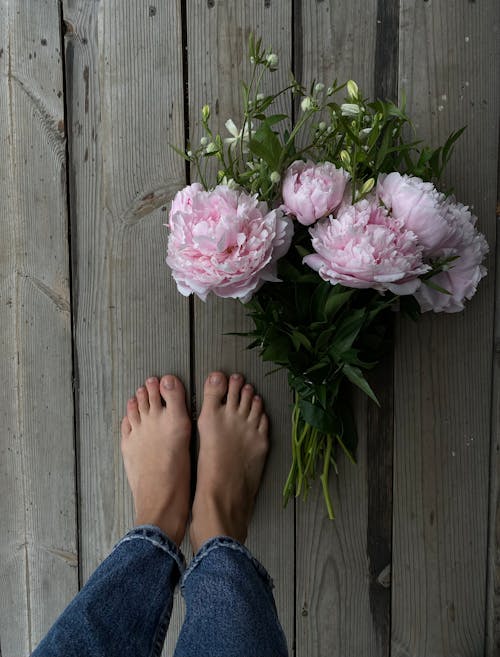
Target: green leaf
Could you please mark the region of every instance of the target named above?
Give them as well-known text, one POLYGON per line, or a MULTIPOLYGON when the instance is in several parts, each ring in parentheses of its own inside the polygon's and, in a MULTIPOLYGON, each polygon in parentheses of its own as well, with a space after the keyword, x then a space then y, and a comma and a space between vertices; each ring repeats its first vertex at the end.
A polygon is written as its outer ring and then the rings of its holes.
POLYGON ((307 337, 303 334, 296 330, 293 330, 291 336, 293 342, 296 349, 298 350, 299 347, 302 346, 308 351, 312 352, 312 347, 311 343, 307 337))
POLYGON ((335 333, 332 347, 334 351, 341 354, 350 348, 358 335, 361 329, 365 319, 365 308, 352 311, 349 315, 348 314, 338 326, 336 333, 335 333))
POLYGON ((339 432, 340 428, 340 424, 338 420, 324 409, 304 399, 299 399, 299 405, 300 411, 303 419, 307 424, 327 435, 333 435, 339 432))
POLYGON ((335 286, 331 291, 326 301, 324 309, 324 316, 327 321, 332 318, 335 314, 351 297, 354 293, 354 290, 343 291, 345 289, 339 286, 335 286))
POLYGON ((370 386, 364 377, 362 372, 359 368, 352 366, 348 364, 345 364, 342 370, 348 380, 359 388, 368 396, 380 407, 380 404, 375 394, 370 386))

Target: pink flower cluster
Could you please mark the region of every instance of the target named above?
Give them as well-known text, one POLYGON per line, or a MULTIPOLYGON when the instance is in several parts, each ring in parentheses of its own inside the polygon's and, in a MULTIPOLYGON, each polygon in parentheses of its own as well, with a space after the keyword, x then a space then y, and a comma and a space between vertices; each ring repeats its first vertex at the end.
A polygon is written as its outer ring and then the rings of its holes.
POLYGON ((351 205, 343 193, 349 192, 347 173, 329 163, 295 162, 289 168, 283 181, 283 209, 305 225, 316 224, 310 228, 314 253, 304 258, 304 262, 333 284, 339 283, 347 287, 376 289, 383 293, 388 290, 399 295, 414 294, 423 310, 454 312, 464 309, 464 300, 472 297, 481 278, 487 273, 481 263, 488 250, 485 238, 475 228, 476 219, 465 206, 437 191, 433 184, 414 177, 395 172, 379 176, 375 191, 363 200, 351 205), (451 258, 442 271, 430 277, 431 286, 424 283, 420 277, 430 271, 433 265, 451 258))
POLYGON ((167 263, 171 269, 179 291, 186 296, 193 293, 205 301, 210 291, 221 297, 239 298, 245 303, 265 281, 278 281, 276 263, 289 249, 293 232, 293 223, 280 209, 270 210, 266 203, 258 201, 257 197, 220 185, 210 191, 205 191, 199 183, 195 183, 178 192, 173 200, 169 217, 169 235, 167 263))

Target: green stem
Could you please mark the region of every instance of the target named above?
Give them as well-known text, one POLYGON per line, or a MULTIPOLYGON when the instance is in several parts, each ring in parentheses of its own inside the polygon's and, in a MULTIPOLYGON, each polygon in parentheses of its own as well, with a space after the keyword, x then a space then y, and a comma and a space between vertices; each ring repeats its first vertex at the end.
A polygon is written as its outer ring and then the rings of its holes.
POLYGON ((335 517, 334 513, 328 485, 329 481, 330 457, 332 451, 333 441, 332 437, 330 434, 327 438, 327 443, 324 461, 323 471, 321 477, 320 477, 322 485, 323 493, 325 501, 327 508, 329 519, 333 520, 335 517))

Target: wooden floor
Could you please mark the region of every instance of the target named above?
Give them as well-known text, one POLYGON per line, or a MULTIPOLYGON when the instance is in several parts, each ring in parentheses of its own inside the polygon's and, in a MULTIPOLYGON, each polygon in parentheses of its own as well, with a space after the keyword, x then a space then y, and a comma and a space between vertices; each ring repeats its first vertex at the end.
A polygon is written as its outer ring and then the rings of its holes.
MULTIPOLYGON (((132 521, 132 508, 119 452, 118 429, 126 400, 147 375, 175 372, 186 382, 195 415, 205 374, 215 367, 244 372, 266 399, 272 422, 273 451, 248 544, 275 578, 278 609, 291 648, 298 657, 492 657, 500 655, 499 317, 495 317, 495 203, 497 199, 500 11, 497 0, 194 0, 190 1, 74 0, 0 1, 0 349, 0 519, 0 657, 25 657, 132 521), (269 83, 283 85, 291 68, 303 82, 356 79, 366 95, 400 98, 404 92, 419 135, 437 145, 453 130, 468 125, 446 176, 462 201, 473 206, 490 244, 489 274, 464 314, 426 317, 419 323, 397 322, 395 351, 372 381, 384 404, 382 413, 360 399, 357 412, 361 436, 357 468, 340 458, 341 474, 334 492, 338 520, 327 521, 320 494, 281 510, 281 490, 289 463, 289 396, 283 375, 268 376, 256 353, 244 351, 244 339, 222 334, 248 326, 238 302, 194 302, 179 296, 165 265, 167 204, 186 179, 185 165, 167 145, 199 140, 200 107, 208 102, 220 121, 238 117, 238 80, 248 69, 244 45, 251 29, 277 50, 282 66, 269 83)), ((181 621, 181 602, 178 598, 165 653, 171 656, 181 621)))

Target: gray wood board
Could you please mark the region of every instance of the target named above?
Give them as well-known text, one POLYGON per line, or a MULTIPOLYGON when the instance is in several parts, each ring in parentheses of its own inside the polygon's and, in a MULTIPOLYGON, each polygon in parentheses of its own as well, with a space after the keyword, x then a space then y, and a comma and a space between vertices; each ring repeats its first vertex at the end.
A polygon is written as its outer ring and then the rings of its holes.
MULTIPOLYGON (((389 590, 390 576, 390 499, 385 499, 385 506, 378 501, 391 486, 390 469, 392 450, 391 402, 392 388, 385 376, 387 368, 391 375, 391 362, 386 362, 374 385, 384 404, 381 411, 372 408, 373 403, 359 395, 355 395, 355 414, 359 435, 356 467, 339 454, 339 477, 331 476, 331 487, 336 516, 335 521, 328 521, 320 487, 313 489, 306 503, 297 503, 297 656, 388 655, 390 606, 389 590)), ((334 7, 331 3, 318 3, 311 0, 299 4, 295 17, 296 76, 308 86, 313 78, 329 86, 336 77, 339 82, 355 79, 364 95, 369 97, 381 90, 376 67, 380 35, 377 1, 344 3, 334 7)))
POLYGON ((80 530, 82 577, 84 582, 134 520, 132 506, 119 448, 119 427, 127 400, 147 376, 171 372, 180 376, 189 387, 189 303, 177 293, 165 262, 167 205, 174 192, 184 184, 184 164, 167 144, 184 142, 180 8, 178 2, 164 3, 154 7, 146 3, 120 2, 95 3, 69 0, 63 4, 66 27, 66 69, 71 168, 70 193, 74 283, 77 374, 79 401, 77 423, 79 452, 80 530))
POLYGON ((63 83, 58 6, 43 0, 28 9, 21 4, 2 1, 0 5, 0 142, 4 150, 0 165, 0 218, 2 229, 0 264, 0 325, 1 373, 0 413, 3 429, 0 436, 0 515, 2 519, 0 538, 0 636, 2 657, 18 657, 31 651, 78 588, 76 541, 71 333, 66 197, 66 170, 63 83))
MULTIPOLYGON (((232 331, 246 331, 252 326, 238 301, 211 298, 204 304, 196 300, 194 307, 194 359, 197 408, 201 405, 204 378, 212 369, 221 369, 228 374, 235 371, 241 372, 263 397, 271 422, 271 452, 250 530, 248 546, 269 571, 276 584, 275 595, 279 614, 291 649, 293 641, 294 587, 294 534, 293 503, 284 511, 282 507, 282 490, 290 463, 290 397, 284 373, 264 375, 273 368, 263 364, 256 351, 245 351, 247 339, 223 334, 232 331)), ((223 125, 229 117, 240 127, 242 122, 239 79, 248 77, 250 66, 247 55, 247 41, 251 30, 263 38, 263 45, 272 47, 281 59, 280 70, 264 77, 264 83, 269 90, 285 86, 291 66, 291 3, 282 0, 272 3, 252 3, 239 0, 235 2, 204 3, 195 9, 191 3, 187 3, 187 32, 190 140, 198 145, 200 137, 200 110, 206 102, 212 107, 213 126, 225 136, 230 136, 223 125)), ((290 111, 290 99, 286 98, 281 108, 290 111)))
MULTIPOLYGON (((392 653, 395 657, 449 655, 478 656, 484 653, 489 460, 490 452, 490 393, 494 288, 494 261, 489 257, 490 273, 476 296, 458 316, 428 314, 416 325, 401 320, 397 331, 395 365, 395 416, 392 653)), ((480 223, 493 249, 498 133, 498 60, 495 56, 498 40, 498 12, 493 3, 450 2, 442 3, 404 1, 401 6, 399 79, 419 136, 434 144, 442 143, 451 131, 467 124, 443 183, 454 187, 459 201, 472 205, 480 223)))

